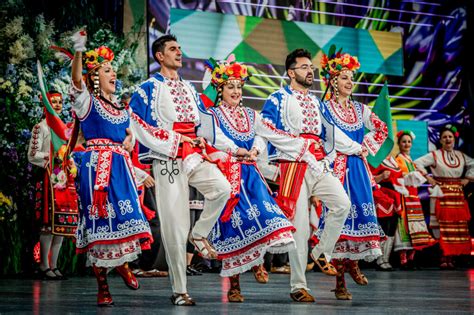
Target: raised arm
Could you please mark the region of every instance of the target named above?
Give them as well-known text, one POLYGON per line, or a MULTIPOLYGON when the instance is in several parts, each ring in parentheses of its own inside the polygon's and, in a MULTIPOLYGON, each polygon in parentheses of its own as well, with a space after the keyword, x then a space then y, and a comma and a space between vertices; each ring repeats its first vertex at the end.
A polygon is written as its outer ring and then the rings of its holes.
POLYGON ((91 101, 91 97, 83 80, 82 71, 83 70, 82 63, 82 52, 85 51, 85 46, 87 38, 85 31, 77 31, 72 37, 74 44, 75 54, 72 63, 71 77, 72 81, 70 91, 70 97, 72 102, 72 106, 74 111, 79 119, 84 119, 88 114, 90 109, 91 101))
POLYGON ((78 89, 78 90, 82 89, 82 54, 86 49, 85 45, 87 40, 87 35, 85 30, 82 30, 75 33, 72 37, 74 44, 74 48, 75 52, 74 57, 72 64, 72 72, 71 76, 74 87, 78 89))

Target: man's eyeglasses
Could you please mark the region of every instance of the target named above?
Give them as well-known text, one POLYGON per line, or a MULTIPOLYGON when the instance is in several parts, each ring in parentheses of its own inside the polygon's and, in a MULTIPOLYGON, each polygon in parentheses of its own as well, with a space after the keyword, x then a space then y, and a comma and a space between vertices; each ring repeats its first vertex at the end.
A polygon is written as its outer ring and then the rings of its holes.
POLYGON ((304 64, 304 65, 297 67, 289 68, 293 70, 299 69, 303 69, 301 70, 307 71, 309 70, 313 71, 317 68, 313 65, 304 64))

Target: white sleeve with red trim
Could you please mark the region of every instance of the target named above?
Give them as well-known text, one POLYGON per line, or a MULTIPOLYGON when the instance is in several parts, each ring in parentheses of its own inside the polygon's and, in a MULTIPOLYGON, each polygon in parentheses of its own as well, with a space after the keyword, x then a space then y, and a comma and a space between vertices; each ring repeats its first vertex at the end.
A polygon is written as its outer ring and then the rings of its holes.
POLYGON ((91 96, 84 82, 85 81, 81 81, 81 89, 79 89, 71 82, 69 93, 70 98, 72 103, 72 107, 77 116, 80 121, 86 118, 90 111, 91 103, 91 96))
POLYGON ((464 157, 466 165, 466 172, 465 177, 472 181, 474 180, 474 159, 470 157, 463 153, 462 154, 464 157))
POLYGON ((137 115, 130 111, 130 124, 132 132, 136 140, 153 151, 164 155, 171 158, 175 158, 178 152, 181 136, 180 134, 171 130, 167 130, 149 125, 137 115))
POLYGON ((290 158, 295 161, 301 161, 305 153, 307 152, 310 145, 310 140, 297 137, 276 127, 271 120, 262 117, 260 114, 256 113, 255 122, 255 131, 257 135, 263 138, 269 142, 278 150, 283 153, 290 158))
POLYGON ((150 176, 147 172, 143 170, 138 167, 135 166, 133 167, 136 175, 137 186, 141 186, 144 182, 148 176, 150 176))
POLYGON ((270 164, 270 161, 268 160, 267 141, 257 134, 254 139, 253 148, 256 148, 258 151, 257 161, 257 165, 260 171, 265 178, 272 181, 276 181, 279 175, 279 167, 273 164, 270 164))
POLYGON ((369 153, 373 156, 376 154, 387 137, 388 133, 387 125, 376 115, 372 112, 368 106, 363 105, 362 112, 363 124, 369 131, 364 137, 363 144, 368 150, 369 153))
POLYGON ((44 124, 39 123, 34 126, 32 132, 32 136, 28 148, 28 161, 33 164, 40 167, 45 168, 49 161, 50 147, 47 134, 50 131, 46 128, 44 128, 44 124), (44 143, 47 141, 49 143, 44 143))
POLYGON ((433 153, 434 152, 430 152, 424 155, 425 156, 420 157, 414 161, 414 163, 417 169, 421 171, 423 174, 427 174, 428 172, 427 167, 433 166, 436 164, 435 157, 433 153))

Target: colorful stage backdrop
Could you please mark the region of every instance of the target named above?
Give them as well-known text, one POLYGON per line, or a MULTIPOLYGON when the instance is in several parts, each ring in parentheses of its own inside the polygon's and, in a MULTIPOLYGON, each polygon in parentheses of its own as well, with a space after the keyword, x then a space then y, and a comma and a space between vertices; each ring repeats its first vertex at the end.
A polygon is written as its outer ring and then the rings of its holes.
MULTIPOLYGON (((419 139, 428 137, 432 144, 437 142, 438 136, 437 130, 448 122, 458 125, 464 137, 470 133, 469 109, 465 89, 462 84, 466 60, 463 45, 466 28, 466 9, 461 1, 444 1, 440 3, 433 1, 418 2, 414 1, 278 1, 274 0, 258 1, 219 0, 213 1, 170 1, 148 0, 148 45, 165 32, 176 34, 186 57, 182 75, 196 84, 198 90, 202 90, 204 71, 203 60, 209 57, 222 59, 233 52, 238 60, 250 64, 254 75, 244 91, 245 105, 259 109, 268 95, 285 83, 284 60, 287 53, 297 47, 304 47, 313 53, 316 67, 322 51, 326 51, 332 43, 359 57, 362 66, 356 77, 357 84, 353 97, 372 106, 385 80, 389 83, 393 120, 416 121, 400 123, 399 129, 412 126, 422 132, 418 127, 426 125, 428 129, 419 139)), ((312 89, 320 96, 325 89, 322 80, 317 79, 312 89)), ((149 53, 149 73, 157 71, 158 67, 149 53)), ((420 145, 416 155, 425 153, 429 145, 420 145)))

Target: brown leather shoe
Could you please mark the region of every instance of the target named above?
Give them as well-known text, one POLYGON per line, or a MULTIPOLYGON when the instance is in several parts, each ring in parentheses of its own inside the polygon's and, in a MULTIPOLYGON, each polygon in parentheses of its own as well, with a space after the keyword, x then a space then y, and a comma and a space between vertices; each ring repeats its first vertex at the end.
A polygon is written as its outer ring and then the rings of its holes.
POLYGON ((334 290, 336 299, 341 300, 352 300, 352 294, 347 290, 348 289, 344 287, 342 288, 338 288, 334 290))
POLYGON ((306 303, 313 303, 315 302, 315 298, 305 289, 301 288, 294 292, 290 293, 290 297, 291 297, 293 301, 297 302, 306 303))
POLYGON ((242 295, 240 290, 235 288, 231 288, 227 293, 228 301, 234 303, 240 303, 244 302, 244 298, 242 295))
POLYGON ((170 299, 173 305, 180 306, 195 306, 196 304, 194 300, 186 293, 182 294, 176 293, 172 295, 170 299))
POLYGON ((267 283, 269 279, 268 273, 264 267, 263 265, 260 265, 252 267, 252 270, 255 278, 257 282, 262 283, 267 283))
POLYGON ((335 267, 330 263, 327 260, 324 254, 321 254, 317 259, 312 255, 314 254, 310 254, 310 256, 323 273, 330 276, 335 276, 337 275, 337 271, 335 267))
POLYGON ((355 282, 359 285, 364 285, 362 286, 368 285, 368 280, 364 274, 361 271, 358 265, 358 261, 350 260, 346 261, 347 269, 345 270, 348 270, 350 275, 355 282))

